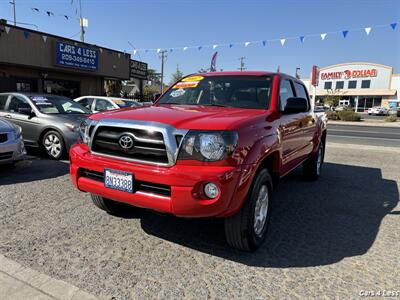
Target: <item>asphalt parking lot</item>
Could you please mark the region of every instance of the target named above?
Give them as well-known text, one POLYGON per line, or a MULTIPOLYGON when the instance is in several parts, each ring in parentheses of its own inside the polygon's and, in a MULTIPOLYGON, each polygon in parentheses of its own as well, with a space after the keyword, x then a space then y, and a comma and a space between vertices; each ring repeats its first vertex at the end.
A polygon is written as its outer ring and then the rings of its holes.
POLYGON ((69 166, 67 161, 56 162, 35 155, 18 164, 14 170, 0 170, 0 253, 17 262, 58 279, 64 280, 103 299, 156 298, 244 298, 248 299, 281 298, 358 298, 361 291, 377 291, 400 290, 400 208, 399 199, 400 177, 400 151, 395 149, 352 147, 348 145, 328 144, 323 176, 318 182, 305 182, 299 169, 281 182, 276 194, 269 236, 264 246, 257 252, 252 254, 239 252, 228 248, 224 240, 221 220, 188 220, 165 216, 138 209, 122 218, 106 214, 92 205, 89 196, 74 189, 69 178, 69 166))

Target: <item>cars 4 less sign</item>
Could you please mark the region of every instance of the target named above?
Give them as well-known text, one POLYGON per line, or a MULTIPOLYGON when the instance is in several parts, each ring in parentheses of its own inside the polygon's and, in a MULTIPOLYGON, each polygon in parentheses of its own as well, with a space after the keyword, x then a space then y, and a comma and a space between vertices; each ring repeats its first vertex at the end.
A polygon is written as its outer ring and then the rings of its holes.
POLYGON ((55 64, 59 66, 89 70, 98 70, 98 50, 90 48, 78 46, 70 44, 63 42, 56 42, 56 59, 55 64))
POLYGON ((321 78, 321 80, 342 79, 360 78, 375 77, 377 76, 377 69, 373 68, 371 69, 350 70, 349 70, 329 72, 323 72, 320 74, 321 78))

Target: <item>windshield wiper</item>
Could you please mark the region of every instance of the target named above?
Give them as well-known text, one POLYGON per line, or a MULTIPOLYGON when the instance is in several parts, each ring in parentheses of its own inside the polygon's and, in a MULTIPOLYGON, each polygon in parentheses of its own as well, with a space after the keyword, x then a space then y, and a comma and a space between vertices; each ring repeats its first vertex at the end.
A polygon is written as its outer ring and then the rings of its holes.
POLYGON ((220 104, 213 103, 211 104, 200 104, 203 106, 208 106, 223 107, 231 107, 231 106, 220 104))

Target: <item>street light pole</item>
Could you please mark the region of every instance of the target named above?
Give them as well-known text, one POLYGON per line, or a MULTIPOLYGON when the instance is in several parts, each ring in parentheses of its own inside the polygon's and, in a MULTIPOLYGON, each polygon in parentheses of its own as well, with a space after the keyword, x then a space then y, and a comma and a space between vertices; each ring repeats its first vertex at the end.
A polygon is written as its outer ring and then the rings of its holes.
POLYGON ((13 5, 13 11, 14 21, 14 25, 15 27, 17 23, 16 20, 16 5, 15 0, 14 0, 11 2, 9 3, 13 5))
POLYGON ((244 61, 245 57, 241 57, 239 58, 240 62, 240 68, 239 69, 240 71, 244 71, 246 68, 245 69, 245 65, 244 61))
POLYGON ((167 56, 167 50, 160 50, 159 52, 161 60, 161 94, 163 94, 164 89, 163 85, 164 73, 164 66, 165 60, 167 56))
POLYGON ((82 11, 81 0, 79 0, 80 12, 80 24, 81 34, 80 36, 81 42, 84 42, 84 36, 85 32, 84 27, 82 16, 82 11))

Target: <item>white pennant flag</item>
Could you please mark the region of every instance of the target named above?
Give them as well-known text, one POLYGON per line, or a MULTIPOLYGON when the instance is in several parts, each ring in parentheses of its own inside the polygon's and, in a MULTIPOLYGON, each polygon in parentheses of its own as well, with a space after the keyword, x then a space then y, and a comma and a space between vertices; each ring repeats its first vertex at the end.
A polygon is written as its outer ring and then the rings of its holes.
POLYGON ((327 34, 328 33, 323 33, 320 35, 322 40, 324 40, 326 38, 327 34))
POLYGON ((184 46, 183 51, 186 51, 188 48, 189 47, 185 47, 184 46))
POLYGON ((372 28, 370 27, 366 27, 365 30, 366 34, 369 35, 371 31, 372 28))
POLYGON ((213 49, 215 49, 219 46, 216 44, 214 46, 213 44, 213 49))
POLYGON ((160 53, 161 49, 159 49, 161 48, 157 49, 157 53, 160 53))
POLYGON ((245 42, 245 47, 249 46, 250 44, 250 42, 245 42))
POLYGON ((280 39, 281 45, 284 46, 286 39, 280 39))
POLYGON ((137 52, 136 48, 133 52, 133 55, 136 55, 137 52))
POLYGON ((120 52, 119 54, 118 52, 118 58, 122 57, 121 56, 120 52))
POLYGON ((100 53, 103 53, 103 49, 101 47, 100 49, 99 47, 100 53))
POLYGON ((5 25, 5 30, 7 34, 10 32, 10 27, 6 26, 5 25))
POLYGON ((45 43, 46 43, 47 39, 47 36, 46 35, 42 35, 42 38, 45 43))

